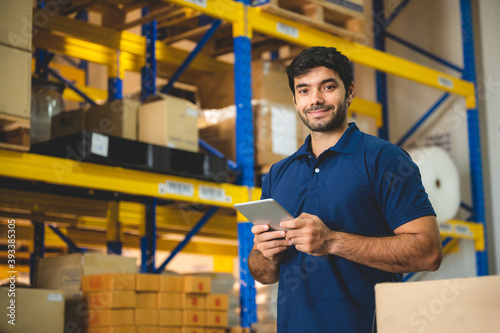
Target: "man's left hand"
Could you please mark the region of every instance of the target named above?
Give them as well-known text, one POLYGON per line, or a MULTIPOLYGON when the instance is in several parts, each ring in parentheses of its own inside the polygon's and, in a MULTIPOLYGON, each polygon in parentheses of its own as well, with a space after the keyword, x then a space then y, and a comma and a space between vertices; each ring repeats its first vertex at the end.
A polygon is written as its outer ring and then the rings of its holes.
POLYGON ((321 256, 330 254, 332 245, 334 240, 335 232, 326 226, 319 217, 306 213, 302 213, 300 216, 292 220, 284 221, 280 223, 280 226, 288 230, 285 237, 292 242, 297 250, 303 252, 316 256, 321 256))

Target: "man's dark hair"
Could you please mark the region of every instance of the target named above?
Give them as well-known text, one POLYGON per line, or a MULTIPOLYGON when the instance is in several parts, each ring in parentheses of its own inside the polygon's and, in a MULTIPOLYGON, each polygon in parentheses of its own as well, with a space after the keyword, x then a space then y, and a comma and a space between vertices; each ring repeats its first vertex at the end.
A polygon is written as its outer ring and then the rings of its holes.
POLYGON ((346 92, 346 97, 348 94, 348 89, 353 79, 352 67, 348 58, 333 47, 328 47, 319 46, 315 47, 311 47, 304 50, 293 60, 286 70, 289 82, 289 86, 294 96, 295 96, 294 82, 294 78, 306 74, 313 68, 322 66, 333 70, 337 72, 343 82, 346 92))

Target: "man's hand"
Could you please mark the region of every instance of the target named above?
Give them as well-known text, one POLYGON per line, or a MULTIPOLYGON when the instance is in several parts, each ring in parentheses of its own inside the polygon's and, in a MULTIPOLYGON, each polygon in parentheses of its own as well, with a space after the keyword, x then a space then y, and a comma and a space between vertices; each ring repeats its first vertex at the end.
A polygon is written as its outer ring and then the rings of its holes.
POLYGON ((283 253, 292 243, 284 238, 286 233, 283 231, 269 231, 269 225, 254 225, 251 230, 254 235, 254 248, 261 252, 265 259, 269 261, 274 263, 278 263, 281 259, 283 253))
POLYGON ((297 250, 303 252, 316 256, 330 255, 332 246, 334 240, 335 232, 327 227, 317 216, 305 213, 302 213, 300 216, 292 220, 281 222, 280 226, 284 228, 289 229, 286 233, 286 239, 291 241, 295 246, 297 250))

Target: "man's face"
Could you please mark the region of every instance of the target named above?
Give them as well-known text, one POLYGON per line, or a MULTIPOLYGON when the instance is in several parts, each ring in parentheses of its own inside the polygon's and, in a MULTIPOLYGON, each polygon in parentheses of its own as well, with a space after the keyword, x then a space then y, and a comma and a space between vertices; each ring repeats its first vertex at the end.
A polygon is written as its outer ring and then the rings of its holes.
POLYGON ((346 91, 343 82, 335 71, 324 67, 315 67, 305 74, 294 79, 295 87, 295 95, 294 102, 298 113, 303 122, 311 131, 324 132, 334 131, 346 122, 348 105, 352 102, 354 93, 354 86, 351 82, 348 95, 346 99, 346 91))

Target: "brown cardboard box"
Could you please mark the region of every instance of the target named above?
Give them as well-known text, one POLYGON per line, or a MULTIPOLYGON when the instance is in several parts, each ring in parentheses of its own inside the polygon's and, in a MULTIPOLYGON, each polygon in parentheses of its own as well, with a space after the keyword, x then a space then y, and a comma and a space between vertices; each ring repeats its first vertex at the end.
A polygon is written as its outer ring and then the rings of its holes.
POLYGON ((206 295, 204 294, 200 294, 184 293, 183 295, 182 293, 181 304, 183 309, 204 310, 205 310, 205 305, 206 295))
MULTIPOLYGON (((37 266, 35 281, 35 286, 46 289, 59 289, 64 291, 66 300, 81 299, 81 282, 82 276, 111 273, 135 273, 137 270, 135 258, 120 256, 88 253, 63 255, 55 257, 49 257, 40 259, 37 266)), ((86 291, 98 291, 98 289, 90 289, 86 291)))
POLYGON ((158 333, 158 327, 156 326, 137 326, 137 330, 136 333, 158 333))
POLYGON ((182 313, 182 326, 193 326, 200 327, 205 326, 205 311, 201 310, 183 310, 182 313))
POLYGON ((139 123, 138 140, 148 143, 194 152, 198 152, 198 138, 197 119, 198 111, 197 106, 184 99, 166 95, 160 96, 153 96, 147 99, 146 102, 139 107, 139 123))
POLYGON ((204 333, 205 331, 205 329, 201 327, 182 327, 181 333, 204 333))
POLYGON ((79 132, 85 130, 85 109, 77 109, 79 110, 74 110, 60 113, 52 117, 51 122, 51 137, 52 139, 79 132))
POLYGON ((158 325, 158 312, 156 309, 140 308, 136 308, 134 311, 134 317, 135 325, 144 326, 154 326, 158 325))
POLYGON ((182 324, 182 310, 158 310, 158 325, 161 326, 181 326, 182 324))
MULTIPOLYGON (((31 73, 30 69, 31 59, 31 52, 18 49, 6 46, 0 44, 0 71, 1 75, 0 86, 0 113, 29 119, 31 112, 31 73)), ((2 13, 11 14, 2 9, 2 13)))
POLYGON ((205 328, 204 333, 226 333, 226 329, 220 328, 205 328))
POLYGON ((158 333, 183 333, 181 327, 158 327, 158 333))
POLYGON ((249 328, 237 327, 233 327, 230 329, 230 333, 250 333, 250 329, 249 328))
POLYGON ((157 294, 157 307, 160 309, 181 309, 182 307, 182 293, 164 293, 162 292, 157 294))
POLYGON ((375 285, 377 326, 379 332, 389 333, 396 332, 452 332, 456 333, 481 332, 496 332, 500 326, 500 275, 483 277, 400 283, 384 283, 375 285))
POLYGON ((136 306, 136 297, 135 292, 131 291, 108 291, 104 292, 96 292, 84 293, 83 297, 87 300, 87 303, 90 308, 132 308, 136 306))
POLYGON ((81 287, 82 291, 86 292, 99 291, 103 291, 120 290, 131 291, 135 290, 135 274, 106 274, 83 276, 81 279, 81 287))
POLYGON ((0 323, 0 332, 19 333, 33 332, 42 333, 63 332, 64 328, 64 297, 62 292, 58 290, 54 290, 27 288, 11 288, 7 287, 0 287, 0 306, 3 314, 0 323))
MULTIPOLYGON (((258 59, 252 62, 252 99, 256 100, 261 99, 265 99, 277 103, 283 103, 288 104, 293 103, 293 96, 288 85, 288 79, 286 73, 286 66, 280 61, 271 61, 258 59)), ((202 77, 196 82, 198 93, 199 102, 202 109, 219 109, 235 103, 234 86, 235 84, 233 71, 227 71, 218 73, 214 75, 207 75, 202 77)))
MULTIPOLYGON (((2 4, 2 11, 0 11, 0 44, 6 45, 30 52, 32 51, 32 22, 33 2, 30 0, 19 0, 15 1, 4 1, 2 4)), ((17 68, 18 71, 21 68, 17 68)), ((2 79, 6 79, 3 76, 2 79)))
POLYGON ((184 275, 183 278, 183 292, 188 293, 210 293, 211 289, 211 278, 206 276, 194 275, 184 275))
POLYGON ((229 295, 225 294, 208 294, 206 298, 206 310, 210 310, 227 311, 228 309, 229 299, 229 295))
POLYGON ((157 308, 157 305, 158 293, 154 292, 138 292, 140 293, 136 293, 136 307, 141 308, 157 308))
POLYGON ((88 318, 87 323, 89 327, 98 326, 125 326, 134 325, 134 309, 89 309, 87 317, 88 318))
POLYGON ((109 326, 105 327, 92 327, 88 328, 85 332, 90 333, 136 333, 136 327, 134 326, 109 326))
POLYGON ((136 274, 136 291, 140 292, 145 291, 158 291, 159 289, 159 276, 155 274, 136 274))
POLYGON ((132 140, 137 140, 137 114, 140 103, 137 101, 129 99, 122 99, 101 105, 91 107, 87 110, 86 117, 86 129, 90 131, 95 131, 102 134, 116 136, 132 140))
POLYGON ((224 156, 234 161, 236 160, 236 147, 235 124, 235 118, 230 118, 232 119, 227 119, 215 124, 199 129, 199 137, 225 155, 224 156))
POLYGON ((228 325, 228 315, 227 311, 206 311, 205 316, 205 325, 209 327, 227 327, 228 325))
POLYGON ((159 291, 162 292, 182 292, 182 276, 178 275, 159 275, 159 291))

